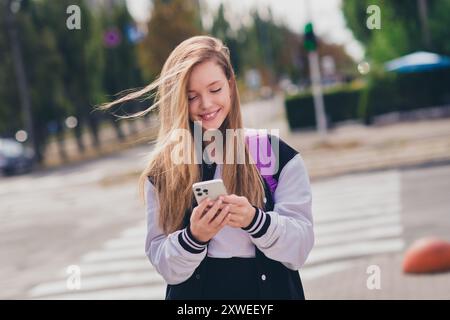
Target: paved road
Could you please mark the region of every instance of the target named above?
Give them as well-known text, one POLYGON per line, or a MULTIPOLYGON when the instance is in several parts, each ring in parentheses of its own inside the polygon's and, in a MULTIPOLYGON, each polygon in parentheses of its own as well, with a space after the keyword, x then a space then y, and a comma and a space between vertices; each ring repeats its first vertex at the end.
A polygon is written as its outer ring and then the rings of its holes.
MULTIPOLYGON (((55 171, 45 175, 30 175, 0 180, 0 221, 2 228, 0 239, 2 246, 0 253, 2 271, 0 276, 1 298, 43 298, 158 299, 163 297, 164 283, 149 263, 144 254, 145 220, 143 207, 138 200, 134 180, 105 186, 101 183, 104 179, 124 170, 137 170, 139 166, 136 161, 147 148, 142 147, 119 156, 92 162, 81 167, 55 171), (81 290, 68 290, 67 283, 71 278, 66 269, 71 265, 79 266, 81 274, 81 290)), ((316 245, 301 273, 305 286, 312 293, 316 292, 312 285, 345 270, 350 270, 369 257, 373 258, 388 253, 400 253, 408 243, 418 236, 434 232, 444 236, 449 227, 450 201, 447 196, 450 179, 450 167, 435 167, 403 172, 396 170, 375 173, 344 176, 323 181, 317 181, 313 184, 316 245)))

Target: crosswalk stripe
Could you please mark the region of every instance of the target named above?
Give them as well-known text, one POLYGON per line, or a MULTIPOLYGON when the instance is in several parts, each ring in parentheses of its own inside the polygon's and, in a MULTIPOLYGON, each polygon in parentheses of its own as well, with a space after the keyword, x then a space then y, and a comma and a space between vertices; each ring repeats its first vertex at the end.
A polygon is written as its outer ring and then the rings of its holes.
MULTIPOLYGON (((120 260, 104 262, 104 261, 88 263, 82 263, 79 265, 81 274, 83 276, 89 276, 105 274, 109 273, 122 272, 131 272, 142 271, 153 272, 154 268, 146 258, 141 259, 134 259, 120 260)), ((66 273, 61 271, 60 274, 61 277, 65 277, 68 275, 66 273)))
POLYGON ((320 226, 322 224, 326 223, 343 221, 353 219, 364 218, 372 216, 382 216, 398 214, 400 209, 395 207, 387 209, 381 208, 372 207, 370 208, 366 208, 358 210, 334 210, 332 214, 323 215, 317 216, 319 217, 314 217, 314 221, 316 225, 320 226))
POLYGON ((403 230, 402 226, 398 225, 384 225, 374 228, 370 228, 356 231, 349 233, 326 235, 317 238, 314 247, 316 249, 319 247, 327 246, 335 244, 349 242, 353 242, 361 240, 368 240, 384 238, 389 238, 401 236, 403 230))
POLYGON ((352 263, 347 261, 341 261, 337 262, 334 262, 321 265, 317 265, 309 266, 307 265, 300 269, 300 276, 303 281, 308 280, 312 280, 316 278, 324 276, 328 274, 344 270, 352 266, 352 263))
MULTIPOLYGON (((329 198, 325 198, 321 200, 313 199, 313 208, 319 216, 332 216, 337 214, 335 213, 341 213, 343 214, 350 211, 354 211, 358 212, 368 210, 397 210, 401 209, 399 206, 399 199, 392 199, 388 197, 382 197, 378 198, 374 198, 372 201, 356 202, 352 198, 346 199, 334 200, 329 198)), ((364 197, 364 195, 360 195, 357 197, 364 197)))
POLYGON ((82 257, 82 261, 90 262, 99 261, 121 260, 126 259, 145 258, 144 246, 143 244, 138 247, 125 249, 107 250, 103 250, 93 251, 89 253, 82 257))
POLYGON ((58 300, 129 300, 160 300, 164 299, 166 287, 165 283, 152 286, 133 287, 105 290, 101 290, 90 292, 77 292, 75 291, 71 293, 39 298, 43 300, 47 299, 58 300))
MULTIPOLYGON (((124 272, 115 274, 103 275, 99 275, 92 277, 85 277, 81 274, 81 291, 91 291, 109 288, 140 286, 147 284, 150 288, 154 283, 159 285, 164 284, 164 282, 161 276, 155 272, 147 271, 142 272, 124 272)), ((66 280, 60 280, 58 281, 50 282, 39 285, 33 288, 30 292, 31 296, 46 296, 64 294, 71 290, 67 288, 67 284, 66 280)))
POLYGON ((317 225, 314 229, 315 235, 318 237, 325 235, 340 233, 345 232, 352 232, 364 229, 368 230, 374 227, 379 226, 386 225, 399 224, 401 219, 399 215, 394 215, 384 216, 380 216, 370 217, 363 220, 354 220, 338 222, 334 223, 317 225))
POLYGON ((142 238, 146 233, 146 229, 141 226, 137 226, 139 227, 135 227, 128 229, 127 229, 121 233, 121 237, 138 237, 142 238))
MULTIPOLYGON (((374 199, 380 195, 388 195, 392 192, 398 190, 399 186, 398 182, 379 182, 368 179, 358 182, 358 180, 354 180, 351 186, 344 186, 333 180, 332 184, 328 188, 326 185, 327 182, 320 182, 319 186, 318 184, 312 186, 312 193, 315 198, 329 198, 335 200, 346 198, 352 198, 355 200, 374 199), (364 199, 357 198, 357 196, 362 194, 366 195, 364 199), (364 185, 364 187, 360 186, 364 185)), ((396 174, 391 176, 390 179, 395 179, 396 174)))
POLYGON ((145 242, 143 241, 145 241, 144 237, 138 238, 139 237, 134 237, 129 239, 127 238, 121 239, 123 238, 116 238, 108 241, 104 244, 104 248, 109 249, 116 249, 135 248, 139 246, 143 246, 145 242))
POLYGON ((308 258, 308 264, 310 265, 344 258, 346 259, 365 256, 380 253, 393 252, 402 250, 404 246, 404 241, 401 239, 397 239, 392 239, 371 241, 361 241, 319 248, 313 249, 308 258))

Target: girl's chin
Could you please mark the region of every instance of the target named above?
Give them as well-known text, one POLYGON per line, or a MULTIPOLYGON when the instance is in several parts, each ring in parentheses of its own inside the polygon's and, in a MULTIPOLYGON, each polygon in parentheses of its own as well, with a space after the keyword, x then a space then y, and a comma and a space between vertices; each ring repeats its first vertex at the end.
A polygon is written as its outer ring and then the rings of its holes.
POLYGON ((223 122, 222 120, 222 122, 210 123, 206 123, 202 122, 202 127, 204 130, 208 130, 219 129, 221 126, 223 122))
POLYGON ((205 121, 200 119, 197 121, 201 121, 202 127, 203 129, 208 130, 215 129, 219 129, 222 125, 223 124, 225 119, 219 119, 217 118, 213 120, 215 121, 205 121))

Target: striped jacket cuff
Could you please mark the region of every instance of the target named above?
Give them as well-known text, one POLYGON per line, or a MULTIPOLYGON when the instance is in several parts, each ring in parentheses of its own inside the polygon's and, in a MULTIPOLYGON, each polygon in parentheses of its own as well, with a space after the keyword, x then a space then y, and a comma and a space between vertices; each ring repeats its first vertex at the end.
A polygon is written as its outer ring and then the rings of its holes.
POLYGON ((191 253, 200 253, 204 251, 204 250, 207 246, 208 242, 202 242, 197 240, 192 234, 190 228, 190 226, 187 226, 183 231, 179 233, 178 239, 181 246, 186 250, 191 253))
POLYGON ((246 231, 254 238, 259 238, 264 235, 267 231, 270 225, 271 220, 270 215, 269 215, 260 209, 254 206, 255 210, 256 208, 256 213, 250 225, 242 229, 246 231))

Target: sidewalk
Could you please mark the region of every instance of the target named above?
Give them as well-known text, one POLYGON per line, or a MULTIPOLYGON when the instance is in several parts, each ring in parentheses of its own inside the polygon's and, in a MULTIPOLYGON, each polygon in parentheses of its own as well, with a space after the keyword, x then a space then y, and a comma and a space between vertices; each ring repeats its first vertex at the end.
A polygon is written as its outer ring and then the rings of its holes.
POLYGON ((384 127, 368 127, 361 125, 348 125, 332 130, 330 136, 322 141, 314 134, 293 133, 285 137, 303 154, 312 178, 318 178, 328 176, 334 176, 346 173, 395 168, 425 164, 436 162, 450 162, 450 119, 443 119, 420 122, 395 124, 384 127))

